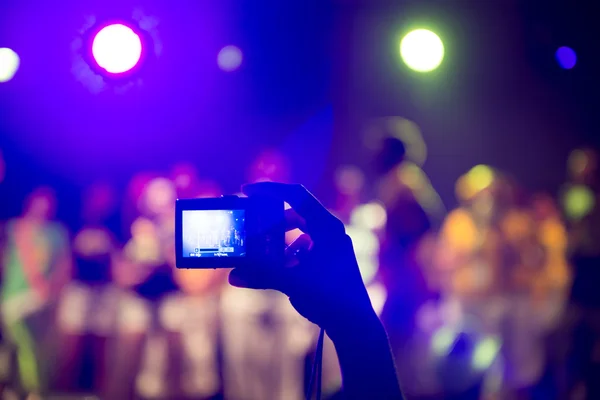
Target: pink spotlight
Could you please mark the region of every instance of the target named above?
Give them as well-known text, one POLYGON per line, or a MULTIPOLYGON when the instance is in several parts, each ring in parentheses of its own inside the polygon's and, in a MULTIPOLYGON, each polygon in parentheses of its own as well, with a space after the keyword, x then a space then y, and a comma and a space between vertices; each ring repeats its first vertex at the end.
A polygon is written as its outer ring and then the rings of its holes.
POLYGON ((140 38, 131 28, 121 24, 112 24, 101 29, 94 38, 92 45, 92 54, 98 65, 109 73, 118 74, 126 72, 134 68, 140 59, 142 50, 142 46, 140 38))

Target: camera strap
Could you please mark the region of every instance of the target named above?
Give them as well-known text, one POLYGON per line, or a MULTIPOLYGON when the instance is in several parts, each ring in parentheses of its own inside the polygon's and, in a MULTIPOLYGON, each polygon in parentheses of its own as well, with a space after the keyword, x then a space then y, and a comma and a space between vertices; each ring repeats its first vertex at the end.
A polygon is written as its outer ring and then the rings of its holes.
POLYGON ((324 334, 324 330, 325 329, 321 328, 318 339, 316 348, 315 357, 312 368, 306 400, 312 400, 312 396, 313 388, 316 378, 316 400, 321 400, 322 378, 322 360, 323 356, 324 334))

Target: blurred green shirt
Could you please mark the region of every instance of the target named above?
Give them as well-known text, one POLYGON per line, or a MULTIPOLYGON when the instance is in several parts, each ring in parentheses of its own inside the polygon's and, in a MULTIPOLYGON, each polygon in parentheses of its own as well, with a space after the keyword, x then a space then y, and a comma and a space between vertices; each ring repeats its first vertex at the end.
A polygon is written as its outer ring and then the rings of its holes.
MULTIPOLYGON (((5 225, 3 247, 1 300, 4 304, 17 296, 22 295, 31 291, 31 286, 25 273, 21 252, 28 249, 19 249, 16 244, 15 229, 20 220, 16 219, 10 221, 5 225)), ((34 261, 38 270, 44 279, 49 279, 54 270, 61 256, 63 256, 68 248, 68 236, 64 228, 59 223, 49 222, 34 230, 31 236, 34 261)))

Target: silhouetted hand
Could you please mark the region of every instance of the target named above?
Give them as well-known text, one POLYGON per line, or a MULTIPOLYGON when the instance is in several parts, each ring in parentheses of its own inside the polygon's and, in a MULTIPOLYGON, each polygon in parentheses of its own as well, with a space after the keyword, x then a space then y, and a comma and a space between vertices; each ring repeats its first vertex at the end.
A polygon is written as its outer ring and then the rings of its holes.
POLYGON ((359 271, 351 240, 346 234, 343 223, 329 212, 303 185, 268 182, 245 185, 242 189, 247 196, 257 195, 270 197, 287 202, 293 208, 286 211, 286 221, 288 229, 299 228, 305 233, 286 249, 287 266, 282 269, 265 269, 260 266, 243 269, 234 269, 230 274, 229 280, 232 285, 246 288, 279 290, 289 296, 291 303, 299 313, 311 321, 327 330, 330 335, 337 330, 352 329, 354 324, 377 318, 373 310, 359 271))
POLYGON ((299 228, 305 233, 286 249, 287 264, 285 268, 269 268, 258 266, 231 270, 229 282, 234 286, 258 289, 276 289, 288 295, 292 304, 298 312, 324 329, 335 345, 343 378, 343 390, 345 399, 403 399, 398 382, 393 358, 386 332, 373 309, 360 274, 352 243, 341 222, 324 208, 315 197, 302 186, 277 183, 267 182, 243 186, 242 191, 249 196, 269 196, 287 202, 293 208, 285 212, 288 229, 299 228))

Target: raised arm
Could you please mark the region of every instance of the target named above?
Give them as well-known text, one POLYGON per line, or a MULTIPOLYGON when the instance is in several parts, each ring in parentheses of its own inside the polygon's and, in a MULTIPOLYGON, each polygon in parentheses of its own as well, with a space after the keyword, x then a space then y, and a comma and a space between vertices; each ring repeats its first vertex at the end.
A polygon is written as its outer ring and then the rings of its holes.
POLYGON ((247 185, 242 190, 249 196, 259 195, 275 197, 290 204, 293 210, 287 210, 286 216, 289 229, 300 228, 305 233, 287 248, 287 267, 275 270, 259 267, 233 270, 230 275, 230 283, 235 286, 258 289, 276 289, 288 295, 291 303, 300 314, 324 329, 334 343, 340 361, 345 399, 402 399, 392 354, 386 333, 373 308, 362 280, 350 238, 345 233, 344 225, 324 208, 303 186, 268 182, 247 185))

